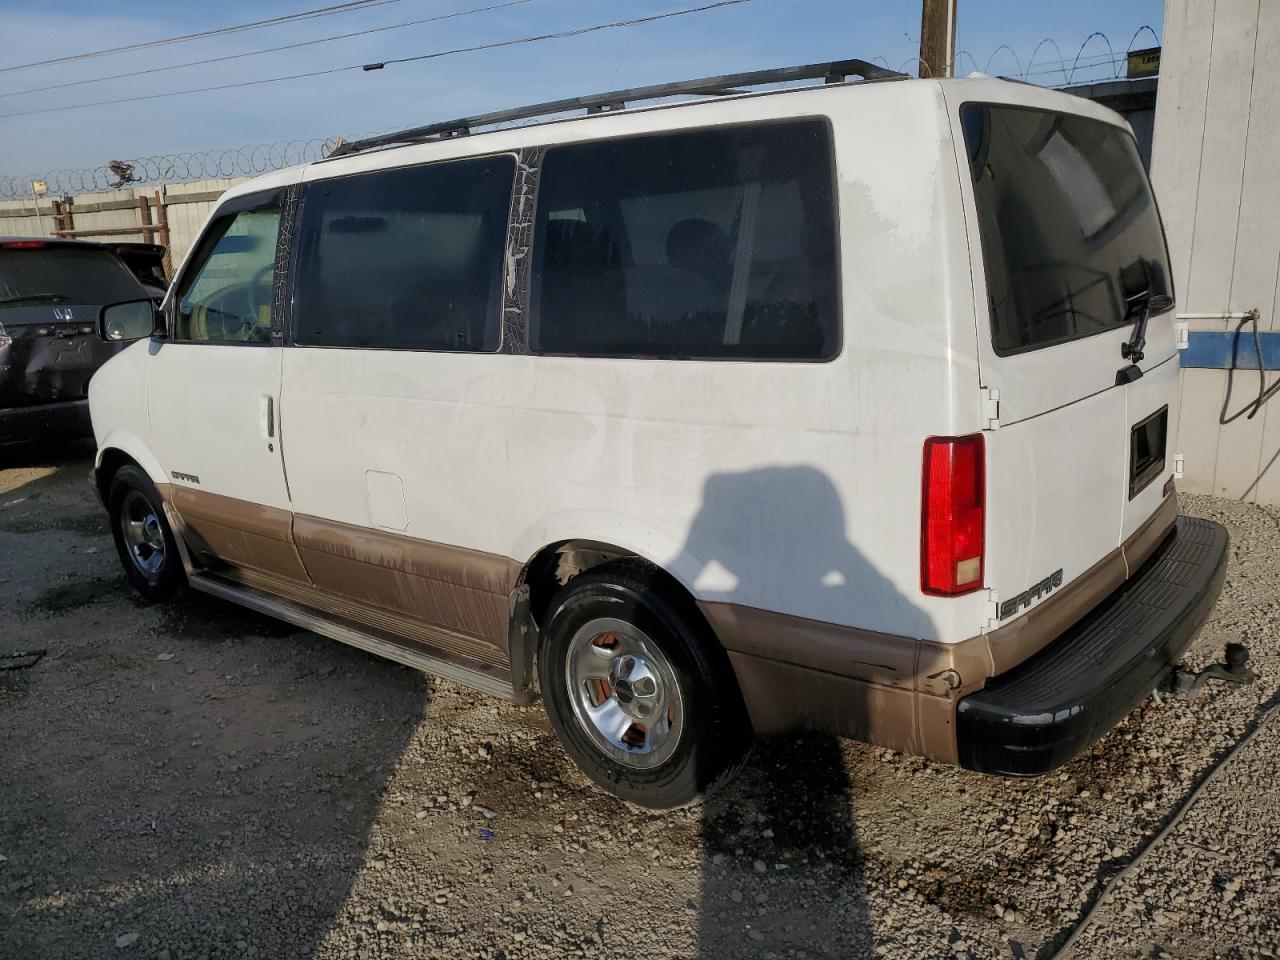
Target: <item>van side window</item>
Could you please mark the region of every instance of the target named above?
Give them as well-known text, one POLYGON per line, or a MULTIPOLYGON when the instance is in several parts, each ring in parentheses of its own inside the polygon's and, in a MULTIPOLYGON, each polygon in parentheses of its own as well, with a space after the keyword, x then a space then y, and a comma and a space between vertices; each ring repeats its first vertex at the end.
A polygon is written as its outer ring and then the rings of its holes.
POLYGON ((184 273, 176 296, 175 339, 187 341, 267 343, 271 339, 273 282, 280 214, 279 205, 273 202, 270 206, 244 210, 224 216, 214 221, 203 236, 190 267, 184 273))
POLYGON ((1018 107, 968 103, 961 108, 961 121, 969 157, 990 303, 993 348, 998 355, 1016 354, 1106 332, 1133 322, 1132 305, 1136 297, 1172 296, 1163 230, 1134 139, 1128 132, 1099 120, 1018 107))
POLYGON ((502 273, 506 229, 515 168, 514 156, 502 155, 373 172, 311 183, 303 203, 293 327, 293 340, 302 345, 431 350, 492 351, 500 346, 502 273))
POLYGON ((643 136, 549 148, 542 168, 534 243, 531 342, 534 352, 571 355, 782 360, 819 360, 834 357, 840 345, 832 157, 829 129, 824 120, 805 120, 643 136))

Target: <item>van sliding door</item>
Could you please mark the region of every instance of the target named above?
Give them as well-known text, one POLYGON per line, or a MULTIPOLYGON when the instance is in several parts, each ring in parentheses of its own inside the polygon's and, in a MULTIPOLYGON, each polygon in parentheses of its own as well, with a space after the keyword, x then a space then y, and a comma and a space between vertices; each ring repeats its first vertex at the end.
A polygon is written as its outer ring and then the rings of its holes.
POLYGON ((487 442, 501 439, 467 434, 464 403, 481 381, 503 376, 503 365, 491 356, 501 345, 501 277, 516 158, 508 154, 377 171, 309 182, 302 203, 290 348, 285 359, 283 405, 287 428, 285 457, 296 516, 294 534, 312 582, 328 595, 350 601, 349 615, 371 622, 371 611, 394 618, 396 634, 418 638, 432 653, 479 670, 503 668, 511 568, 507 559, 457 547, 460 525, 475 515, 458 515, 470 481, 454 477, 487 442))

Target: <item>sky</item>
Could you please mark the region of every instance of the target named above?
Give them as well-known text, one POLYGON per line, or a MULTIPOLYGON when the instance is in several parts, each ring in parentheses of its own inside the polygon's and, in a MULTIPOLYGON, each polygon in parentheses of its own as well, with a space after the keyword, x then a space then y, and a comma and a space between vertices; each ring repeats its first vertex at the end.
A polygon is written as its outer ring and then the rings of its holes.
MULTIPOLYGON (((40 4, 0 0, 0 175, 38 175, 54 169, 100 166, 110 160, 299 139, 360 135, 551 99, 723 73, 857 57, 915 71, 921 0, 758 0, 633 27, 396 65, 377 71, 348 70, 324 76, 126 103, 118 99, 323 70, 548 33, 700 6, 714 0, 527 0, 464 16, 213 64, 193 65, 196 61, 496 5, 507 0, 380 0, 376 7, 182 43, 45 66, 4 68, 325 7, 339 0, 269 2, 173 0, 110 5, 94 0, 45 0, 40 4), (110 75, 174 65, 180 68, 132 78, 101 80, 110 75), (56 107, 110 100, 107 105, 63 111, 56 107), (55 90, 40 89, 83 79, 95 82, 55 90)), ((1163 0, 958 0, 958 70, 1010 75, 1029 69, 1031 81, 1061 86, 1082 43, 1099 30, 1120 55, 1143 25, 1162 34, 1163 0)), ((1082 65, 1107 55, 1106 43, 1095 37, 1084 47, 1082 65)), ((1113 67, 1076 69, 1075 82, 1099 78, 1113 67)), ((1143 31, 1134 48, 1156 45, 1151 33, 1143 31)))

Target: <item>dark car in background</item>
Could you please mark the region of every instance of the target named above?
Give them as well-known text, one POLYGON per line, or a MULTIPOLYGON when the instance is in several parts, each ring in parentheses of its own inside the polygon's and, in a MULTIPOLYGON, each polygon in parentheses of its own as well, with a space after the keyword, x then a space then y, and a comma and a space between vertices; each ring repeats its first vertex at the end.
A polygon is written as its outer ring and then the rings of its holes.
MULTIPOLYGON (((92 435, 87 400, 88 379, 103 363, 126 345, 105 341, 97 336, 97 318, 102 305, 163 295, 163 274, 144 285, 116 251, 107 245, 76 240, 0 237, 0 445, 36 439, 73 439, 92 435)), ((150 256, 139 256, 139 268, 148 276, 150 256)))
POLYGON ((167 291, 168 281, 165 274, 164 261, 166 249, 163 245, 138 242, 112 242, 106 241, 100 244, 116 253, 154 301, 159 305, 167 291))

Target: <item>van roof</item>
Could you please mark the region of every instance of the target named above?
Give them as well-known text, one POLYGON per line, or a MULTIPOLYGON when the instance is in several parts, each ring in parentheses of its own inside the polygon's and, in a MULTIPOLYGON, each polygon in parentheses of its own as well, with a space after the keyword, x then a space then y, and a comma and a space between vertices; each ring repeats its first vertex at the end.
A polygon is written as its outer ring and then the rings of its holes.
POLYGON ((934 84, 954 91, 963 90, 963 99, 1005 102, 1064 113, 1076 113, 1116 125, 1128 127, 1123 117, 1100 104, 1056 90, 978 73, 962 78, 916 78, 860 60, 854 59, 702 78, 565 99, 428 124, 342 144, 323 159, 274 171, 232 187, 223 196, 227 198, 299 182, 305 170, 357 155, 394 153, 416 146, 502 132, 511 128, 501 125, 524 119, 540 122, 519 125, 523 128, 578 122, 595 117, 620 115, 694 106, 716 100, 738 100, 782 96, 825 89, 878 88, 888 81, 934 84), (743 89, 804 80, 818 80, 822 83, 760 89, 743 89))
POLYGON ((478 127, 541 117, 549 118, 575 110, 586 110, 587 115, 625 110, 629 102, 647 101, 684 96, 720 96, 746 93, 740 88, 778 83, 820 79, 826 84, 843 83, 851 75, 863 81, 906 80, 908 75, 858 59, 802 65, 680 81, 545 102, 469 117, 423 125, 342 144, 330 153, 330 159, 381 147, 414 143, 470 134, 478 127))

